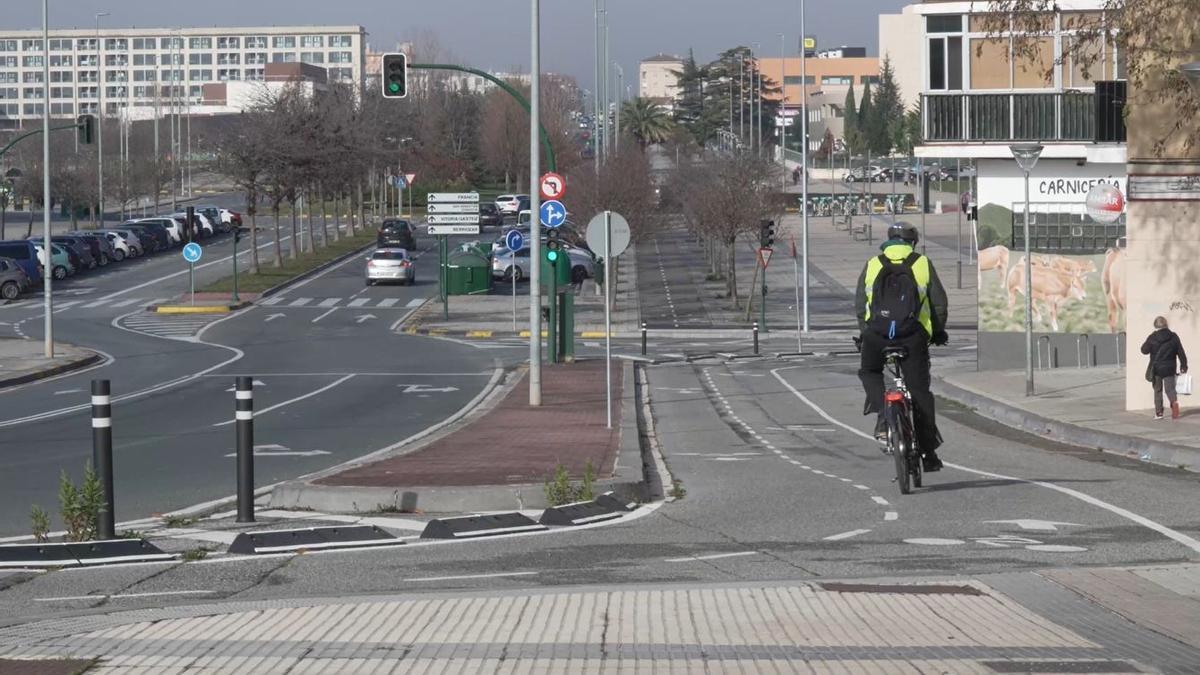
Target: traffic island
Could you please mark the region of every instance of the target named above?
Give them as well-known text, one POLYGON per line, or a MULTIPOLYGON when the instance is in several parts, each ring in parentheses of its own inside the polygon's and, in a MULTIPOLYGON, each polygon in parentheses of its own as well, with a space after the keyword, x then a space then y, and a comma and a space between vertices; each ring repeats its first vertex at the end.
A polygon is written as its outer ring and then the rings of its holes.
POLYGON ((55 357, 45 359, 43 343, 39 340, 26 340, 3 337, 0 341, 0 388, 15 386, 59 375, 88 367, 103 361, 104 357, 97 352, 65 343, 55 343, 55 357))
POLYGON ((590 360, 562 366, 547 367, 542 370, 543 407, 529 407, 526 374, 521 374, 493 398, 493 406, 469 416, 421 445, 397 448, 387 455, 276 486, 269 499, 271 508, 308 509, 329 513, 363 513, 377 511, 409 513, 455 513, 546 508, 560 503, 546 484, 563 469, 573 489, 583 492, 584 475, 593 474, 589 490, 595 495, 611 491, 623 502, 646 501, 648 494, 637 427, 638 417, 633 394, 633 364, 625 363, 614 369, 614 428, 606 428, 605 380, 604 361, 590 360))

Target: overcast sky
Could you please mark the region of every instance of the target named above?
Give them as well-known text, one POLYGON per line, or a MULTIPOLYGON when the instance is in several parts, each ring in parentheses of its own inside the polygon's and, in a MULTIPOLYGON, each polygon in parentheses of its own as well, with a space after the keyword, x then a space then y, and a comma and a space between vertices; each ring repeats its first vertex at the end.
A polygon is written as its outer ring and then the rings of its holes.
MULTIPOLYGON (((372 49, 387 49, 424 31, 436 35, 444 47, 463 63, 494 70, 529 69, 530 2, 519 0, 50 0, 51 27, 91 27, 97 12, 109 12, 102 25, 113 27, 170 27, 349 24, 365 26, 372 49)), ((761 43, 764 54, 778 56, 782 32, 793 54, 799 32, 799 0, 607 0, 610 19, 610 55, 625 68, 627 84, 636 84, 636 64, 640 59, 661 52, 684 54, 693 47, 698 59, 709 59, 720 50, 739 44, 761 43)), ((542 69, 576 76, 583 87, 591 87, 593 62, 593 4, 587 0, 542 0, 542 69)), ((843 45, 865 46, 872 55, 877 51, 878 13, 897 11, 906 0, 808 0, 808 33, 817 36, 819 47, 843 45)), ((35 0, 1 0, 0 29, 40 28, 42 2, 35 0)))

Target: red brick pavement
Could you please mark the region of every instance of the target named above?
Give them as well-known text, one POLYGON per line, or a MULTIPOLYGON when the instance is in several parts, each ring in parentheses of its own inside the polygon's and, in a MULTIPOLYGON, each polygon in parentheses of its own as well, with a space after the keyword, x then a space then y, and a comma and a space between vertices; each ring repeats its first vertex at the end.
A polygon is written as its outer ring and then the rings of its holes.
POLYGON ((463 428, 418 451, 355 468, 315 481, 322 485, 402 487, 431 486, 469 486, 542 483, 560 463, 576 478, 581 477, 590 458, 598 477, 612 476, 618 450, 621 379, 622 369, 614 363, 614 429, 606 429, 604 365, 601 360, 542 368, 543 407, 529 408, 526 375, 495 408, 463 428))

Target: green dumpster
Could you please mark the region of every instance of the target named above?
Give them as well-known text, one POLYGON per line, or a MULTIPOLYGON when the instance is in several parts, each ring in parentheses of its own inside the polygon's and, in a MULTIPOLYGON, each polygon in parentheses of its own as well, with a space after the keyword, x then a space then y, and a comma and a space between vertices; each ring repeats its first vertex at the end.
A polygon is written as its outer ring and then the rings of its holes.
POLYGON ((482 293, 486 293, 490 290, 492 281, 491 274, 491 267, 488 257, 476 251, 460 251, 449 253, 446 273, 447 283, 447 290, 450 295, 464 295, 482 293))

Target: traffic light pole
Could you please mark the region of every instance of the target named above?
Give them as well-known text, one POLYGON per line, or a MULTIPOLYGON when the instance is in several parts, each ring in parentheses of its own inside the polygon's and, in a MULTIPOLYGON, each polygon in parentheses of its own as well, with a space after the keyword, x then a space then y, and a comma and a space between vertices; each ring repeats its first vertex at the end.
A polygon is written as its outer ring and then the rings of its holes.
POLYGON ((440 266, 439 283, 443 308, 443 316, 444 320, 448 320, 448 271, 447 267, 448 263, 448 237, 445 235, 439 235, 439 258, 440 266))
POLYGON ((241 234, 235 229, 233 240, 233 254, 232 258, 233 270, 233 288, 231 301, 234 305, 240 302, 238 287, 238 254, 237 247, 241 234))

